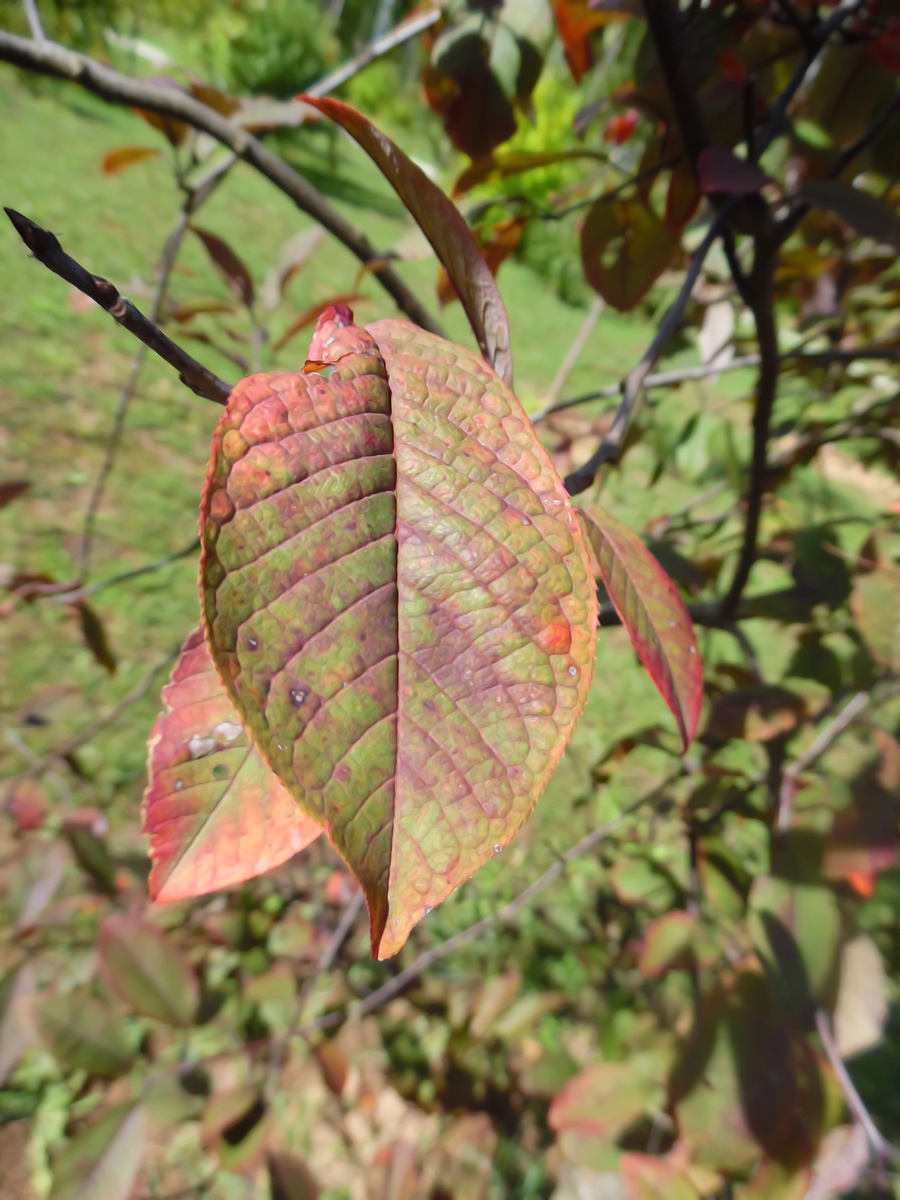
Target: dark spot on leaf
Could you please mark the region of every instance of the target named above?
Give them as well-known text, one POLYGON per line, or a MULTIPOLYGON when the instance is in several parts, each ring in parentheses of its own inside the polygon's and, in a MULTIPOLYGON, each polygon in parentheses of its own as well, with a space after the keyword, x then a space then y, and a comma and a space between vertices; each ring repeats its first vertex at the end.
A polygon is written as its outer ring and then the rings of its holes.
POLYGON ((222 764, 216 764, 212 770, 213 777, 216 779, 224 779, 228 777, 228 768, 222 764))
POLYGON ((289 690, 289 699, 293 707, 300 707, 308 697, 309 693, 306 689, 297 687, 289 690))
POLYGON ((432 699, 425 699, 423 702, 423 707, 427 712, 433 713, 437 711, 437 707, 435 703, 432 699))
POLYGON ((254 651, 258 649, 259 644, 258 640, 254 637, 248 637, 246 640, 246 645, 249 650, 254 651))

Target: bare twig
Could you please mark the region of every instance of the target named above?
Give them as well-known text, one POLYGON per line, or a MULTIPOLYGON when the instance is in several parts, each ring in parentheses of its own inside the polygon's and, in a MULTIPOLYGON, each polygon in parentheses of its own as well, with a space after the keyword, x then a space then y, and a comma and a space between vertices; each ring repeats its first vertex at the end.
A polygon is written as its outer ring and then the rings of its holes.
POLYGON ((169 667, 180 652, 180 645, 153 667, 118 704, 107 713, 91 722, 80 731, 31 766, 20 778, 37 778, 46 773, 55 763, 68 757, 106 728, 119 720, 127 711, 150 691, 159 673, 169 667))
POLYGON ((39 12, 37 8, 36 0, 23 0, 23 5, 25 13, 33 39, 39 42, 47 41, 46 35, 39 12))
POLYGON ((73 604, 107 590, 133 580, 147 574, 153 573, 195 553, 200 547, 199 536, 186 546, 151 563, 83 587, 78 587, 59 593, 49 594, 47 602, 53 604, 73 604))
POLYGON ((565 485, 571 496, 584 491, 592 484, 597 472, 602 465, 617 459, 623 445, 632 411, 651 371, 680 323, 692 294, 707 254, 720 233, 731 206, 726 202, 712 220, 703 241, 694 253, 684 281, 677 297, 665 315, 651 344, 634 370, 627 376, 622 385, 622 399, 611 427, 596 453, 582 466, 565 479, 565 485))
POLYGON ((605 306, 601 297, 595 295, 587 314, 546 393, 545 400, 548 411, 554 409, 557 405, 560 394, 586 346, 605 306))
POLYGON ((347 905, 340 921, 316 966, 316 976, 331 969, 344 943, 351 932, 364 905, 364 894, 360 888, 353 896, 347 905))
POLYGON ((893 1146, 878 1130, 865 1104, 852 1081, 840 1054, 835 1040, 830 1016, 822 1009, 817 1009, 815 1018, 816 1028, 826 1055, 837 1079, 848 1108, 854 1118, 864 1131, 877 1164, 882 1167, 888 1160, 900 1164, 900 1148, 893 1146))
POLYGON ((777 823, 779 829, 785 830, 789 827, 798 779, 860 715, 871 703, 872 698, 869 692, 858 692, 834 719, 827 725, 807 748, 783 773, 779 796, 779 803, 777 823))
POLYGON ((405 19, 390 32, 375 40, 347 62, 343 64, 307 90, 306 94, 315 97, 324 96, 335 90, 376 59, 389 53, 407 41, 433 26, 440 19, 441 13, 439 8, 433 8, 423 12, 414 14, 405 19))
POLYGON ((747 498, 744 538, 732 583, 722 602, 720 615, 726 620, 732 617, 738 606, 756 557, 758 533, 764 495, 768 478, 767 463, 769 433, 776 396, 780 365, 777 324, 774 309, 773 281, 778 242, 759 236, 756 241, 753 271, 747 282, 748 297, 756 328, 760 359, 753 419, 753 447, 747 498))
MULTIPOLYGON (((16 36, 0 30, 0 59, 30 71, 73 82, 112 103, 128 107, 136 107, 174 118, 210 135, 259 172, 339 240, 364 264, 383 261, 384 255, 312 186, 296 171, 249 132, 188 93, 124 75, 86 56, 49 41, 41 42, 16 36)), ((374 276, 407 316, 422 328, 441 334, 441 328, 402 279, 389 267, 381 266, 374 276)))
POLYGON ((232 387, 203 366, 169 338, 129 301, 123 298, 111 282, 88 271, 63 250, 56 236, 14 210, 5 207, 6 213, 25 245, 43 265, 87 295, 108 312, 121 325, 177 370, 182 381, 195 394, 223 405, 227 402, 232 387))
MULTIPOLYGON (((539 895, 564 875, 569 865, 592 851, 634 812, 664 790, 674 780, 672 776, 650 792, 640 797, 610 820, 583 838, 560 856, 555 864, 507 905, 419 955, 404 969, 358 1003, 352 1006, 352 1015, 361 1018, 375 1011, 401 992, 431 966, 449 956, 454 950, 480 937, 498 924, 508 924, 539 895)), ((305 1033, 339 1026, 350 1014, 351 1008, 323 1015, 298 1032, 305 1033)))
MULTIPOLYGON (((95 482, 86 512, 78 563, 78 579, 84 581, 88 571, 94 527, 97 514, 120 443, 127 411, 134 394, 147 357, 148 347, 144 342, 138 351, 115 411, 102 465, 95 482)), ((155 326, 159 320, 168 284, 182 240, 187 229, 193 194, 189 193, 175 226, 164 247, 148 321, 155 326)))
MULTIPOLYGON (((890 362, 900 361, 900 349, 894 346, 876 346, 853 349, 837 349, 817 352, 789 351, 779 357, 781 366, 797 365, 801 369, 867 360, 890 362)), ((676 385, 686 382, 699 381, 722 374, 759 367, 761 360, 759 353, 734 357, 727 363, 711 363, 650 374, 644 381, 644 389, 676 385)), ((623 384, 619 382, 562 401, 552 406, 544 407, 529 414, 533 423, 555 414, 600 399, 609 399, 622 394, 623 384)))

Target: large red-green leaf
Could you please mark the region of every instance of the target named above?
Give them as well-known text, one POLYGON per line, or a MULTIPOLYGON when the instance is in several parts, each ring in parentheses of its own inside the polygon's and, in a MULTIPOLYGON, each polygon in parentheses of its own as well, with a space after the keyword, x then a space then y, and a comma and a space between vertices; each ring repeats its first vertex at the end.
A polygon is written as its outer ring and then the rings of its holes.
POLYGON ((634 532, 598 505, 585 513, 585 525, 599 565, 602 581, 639 657, 675 718, 685 751, 696 732, 702 702, 703 670, 691 619, 675 585, 658 561, 634 532))
POLYGON ((661 1108, 665 1100, 665 1082, 670 1065, 668 1054, 661 1049, 633 1056, 622 1062, 598 1062, 584 1069, 566 1084, 553 1101, 549 1111, 549 1126, 571 1143, 578 1139, 598 1139, 611 1144, 626 1129, 648 1111, 661 1108))
POLYGON ((669 265, 679 241, 678 234, 670 231, 639 195, 627 200, 602 197, 592 206, 585 220, 581 235, 581 251, 583 270, 588 282, 606 302, 619 311, 626 312, 636 307, 656 280, 669 265))
POLYGON ((427 238, 454 285, 485 358, 508 385, 512 384, 512 361, 509 342, 508 318, 493 275, 468 225, 450 199, 386 136, 353 107, 335 99, 300 96, 303 100, 343 127, 367 152, 391 184, 427 238))
POLYGON ((149 782, 144 801, 144 831, 150 836, 152 867, 149 884, 152 897, 160 902, 181 899, 236 884, 279 865, 309 845, 321 833, 318 825, 300 809, 247 738, 232 703, 215 670, 201 628, 188 637, 168 685, 162 691, 165 710, 156 723, 149 744, 149 782))
POLYGON ((107 916, 100 924, 96 946, 102 976, 108 987, 135 1012, 177 1026, 187 1027, 194 1021, 198 1000, 198 982, 193 970, 161 931, 139 916, 120 913, 107 916))
POLYGON ((566 745, 588 692, 595 644, 596 600, 581 528, 560 480, 514 395, 477 355, 400 321, 380 321, 367 331, 353 325, 350 311, 340 305, 320 317, 304 372, 250 377, 235 388, 217 429, 202 507, 201 602, 215 663, 257 746, 299 803, 321 823, 366 890, 374 952, 386 957, 402 947, 412 926, 511 839, 531 811, 566 745))

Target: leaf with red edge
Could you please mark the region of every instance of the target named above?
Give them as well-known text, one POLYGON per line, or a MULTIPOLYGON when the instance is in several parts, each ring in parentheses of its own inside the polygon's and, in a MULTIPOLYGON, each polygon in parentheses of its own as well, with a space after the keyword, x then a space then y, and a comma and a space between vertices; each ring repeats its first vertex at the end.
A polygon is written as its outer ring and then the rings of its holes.
POLYGON ((235 387, 216 432, 202 507, 201 605, 215 663, 254 741, 296 800, 322 824, 365 890, 374 952, 385 958, 401 949, 413 925, 510 841, 530 813, 561 755, 587 696, 596 640, 596 596, 577 516, 556 472, 514 395, 478 355, 399 320, 359 329, 348 309, 339 305, 321 316, 310 346, 307 369, 296 374, 252 376, 235 387))
POLYGON ((635 533, 599 506, 594 506, 585 513, 587 532, 599 565, 602 581, 639 657, 675 718, 685 752, 696 732, 702 703, 703 669, 690 617, 673 581, 635 533))
MULTIPOLYGON (((496 276, 502 263, 517 249, 529 220, 526 216, 502 219, 477 239, 485 259, 493 275, 496 276)), ((443 307, 460 298, 445 269, 440 266, 437 289, 439 299, 443 307)))
POLYGON ((507 386, 512 384, 512 363, 507 315, 494 278, 467 223, 449 198, 388 138, 354 108, 335 99, 300 96, 301 100, 311 104, 346 130, 370 156, 394 188, 432 246, 458 293, 473 331, 486 359, 507 386))
POLYGON ((252 745, 217 674, 200 628, 188 637, 168 685, 163 690, 164 713, 158 719, 149 743, 149 781, 143 803, 143 828, 150 838, 152 866, 149 883, 151 896, 159 902, 183 899, 239 883, 276 867, 309 845, 320 834, 320 826, 300 809, 252 745))
POLYGON ((661 1108, 665 1101, 665 1082, 670 1066, 668 1053, 653 1050, 632 1056, 626 1060, 597 1062, 584 1069, 566 1084, 553 1101, 548 1118, 550 1127, 561 1135, 612 1142, 647 1111, 661 1108))
POLYGON ((669 266, 678 244, 677 236, 668 230, 651 209, 638 195, 628 200, 601 197, 590 209, 581 232, 581 251, 583 270, 588 282, 606 302, 621 312, 630 311, 639 303, 662 272, 669 266))
POLYGON ((240 258, 223 239, 207 230, 192 224, 191 228, 203 243, 212 263, 228 285, 247 308, 252 308, 255 296, 253 281, 247 268, 240 258))
POLYGON ((752 163, 740 158, 731 150, 723 146, 710 146, 702 151, 698 160, 698 170, 701 188, 704 194, 717 193, 740 195, 756 193, 774 181, 752 163))
POLYGON ((627 1200, 700 1200, 700 1195, 684 1169, 667 1160, 648 1155, 628 1153, 621 1156, 620 1168, 625 1184, 627 1200))
POLYGON ((160 156, 160 149, 152 147, 129 146, 118 148, 108 153, 103 157, 101 165, 103 173, 108 176, 116 174, 140 163, 160 156))

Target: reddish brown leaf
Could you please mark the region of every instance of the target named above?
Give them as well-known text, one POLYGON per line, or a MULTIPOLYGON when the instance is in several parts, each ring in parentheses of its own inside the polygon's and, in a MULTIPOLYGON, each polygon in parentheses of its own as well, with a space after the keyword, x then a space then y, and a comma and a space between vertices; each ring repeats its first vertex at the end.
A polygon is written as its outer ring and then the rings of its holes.
POLYGON ((191 228, 204 244, 211 261, 225 281, 247 308, 252 308, 254 301, 254 285, 248 269, 239 257, 224 240, 207 230, 192 225, 191 228))
POLYGON ((4 807, 21 831, 32 831, 42 827, 50 807, 45 787, 36 780, 26 778, 12 785, 5 801, 4 807))
POLYGON ((472 329, 486 359, 505 383, 512 385, 512 365, 507 314, 492 274, 467 224, 450 199, 389 139, 354 108, 337 100, 302 96, 305 100, 344 128, 367 152, 394 188, 426 236, 460 296, 472 329))
MULTIPOLYGON (((145 121, 164 135, 171 145, 177 148, 185 144, 191 134, 191 129, 189 125, 177 119, 139 108, 132 110, 145 121)), ((172 78, 166 76, 146 78, 146 82, 184 94, 185 90, 172 78)))
POLYGON ((189 322, 198 315, 219 314, 230 314, 236 311, 233 305, 219 300, 208 299, 174 307, 170 314, 173 319, 181 325, 189 322))
POLYGON ((157 722, 150 740, 149 783, 144 797, 143 824, 151 842, 152 867, 149 884, 152 897, 160 902, 181 899, 236 884, 281 864, 313 842, 321 828, 298 807, 251 744, 216 673, 200 628, 189 636, 162 696, 166 709, 157 722))
POLYGON ((19 480, 0 483, 0 509, 5 507, 20 496, 30 488, 31 484, 27 481, 19 480))
POLYGON ((96 660, 110 675, 115 674, 117 661, 110 647, 106 634, 105 628, 98 614, 85 600, 78 602, 77 607, 83 639, 96 660))
POLYGON ((701 188, 704 193, 749 194, 757 192, 772 182, 771 178, 753 164, 736 156, 732 150, 722 146, 711 146, 701 152, 698 162, 698 169, 701 188))
POLYGON ((272 1200, 319 1200, 321 1192, 314 1177, 302 1160, 291 1154, 280 1152, 267 1155, 267 1162, 272 1200))
POLYGON ((635 533, 599 506, 594 506, 585 514, 588 535, 598 561, 602 581, 640 659, 675 717, 685 751, 695 735, 702 703, 703 671, 691 620, 675 585, 658 562, 635 533))
POLYGON ((252 737, 297 801, 321 822, 366 891, 374 952, 386 957, 402 947, 413 925, 508 843, 528 816, 558 762, 586 698, 594 659, 596 598, 578 520, 557 474, 514 395, 477 355, 400 321, 380 321, 366 331, 353 325, 350 311, 340 306, 322 314, 308 352, 314 371, 248 378, 235 388, 216 433, 202 506, 202 606, 216 664, 252 737))
POLYGON ((201 102, 224 116, 229 117, 242 108, 242 99, 231 96, 208 84, 197 82, 193 82, 190 87, 191 94, 201 102))
MULTIPOLYGON (((484 235, 479 235, 477 239, 492 274, 496 276, 501 264, 517 249, 529 218, 516 217, 502 220, 495 225, 484 235)), ((440 266, 437 289, 440 302, 444 306, 460 298, 443 265, 440 266)))
POLYGON ((158 148, 150 147, 131 146, 119 148, 106 154, 103 158, 101 164, 103 173, 108 176, 116 174, 142 162, 159 157, 160 153, 158 148))
POLYGON ((587 281, 610 305, 622 312, 630 311, 641 301, 655 281, 671 262, 679 241, 656 216, 652 209, 638 195, 629 200, 602 197, 590 209, 582 230, 581 239, 582 264, 587 281))
POLYGON ((664 914, 652 922, 647 928, 642 939, 638 959, 638 969, 645 979, 657 979, 667 972, 689 962, 697 924, 696 917, 689 912, 673 911, 664 914))

